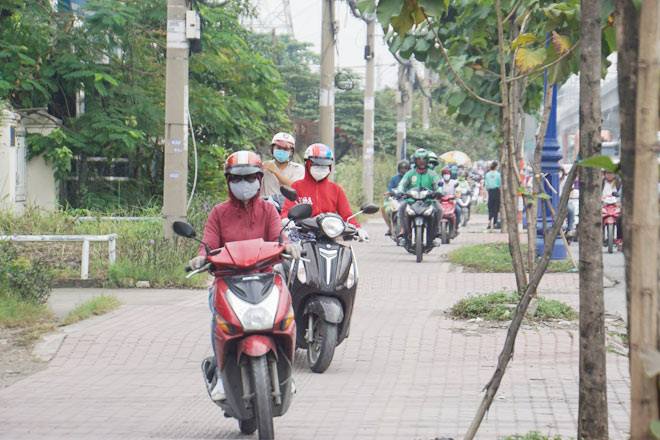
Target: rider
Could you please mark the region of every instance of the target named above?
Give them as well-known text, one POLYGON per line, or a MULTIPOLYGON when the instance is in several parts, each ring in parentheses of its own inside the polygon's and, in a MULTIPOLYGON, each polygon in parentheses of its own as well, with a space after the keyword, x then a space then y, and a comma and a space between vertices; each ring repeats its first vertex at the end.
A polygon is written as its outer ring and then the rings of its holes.
MULTIPOLYGON (((415 167, 406 173, 399 184, 397 191, 400 194, 405 194, 410 187, 426 188, 432 191, 436 191, 442 194, 442 190, 439 186, 440 180, 436 172, 432 170, 428 169, 429 161, 429 152, 425 149, 421 148, 415 151, 413 156, 415 167)), ((404 201, 399 208, 399 218, 403 230, 399 229, 398 244, 403 247, 409 235, 409 226, 406 215, 405 209, 408 201, 404 201)), ((434 207, 433 224, 431 230, 435 232, 437 238, 439 221, 439 212, 442 212, 434 201, 434 207)), ((434 238, 434 245, 440 244, 435 241, 438 239, 434 238)))
POLYGON ((271 143, 271 152, 274 158, 273 160, 267 161, 263 163, 264 173, 262 184, 261 197, 280 196, 280 185, 286 185, 290 186, 293 182, 304 178, 304 169, 303 165, 292 161, 293 154, 295 146, 295 139, 291 134, 284 132, 280 132, 273 137, 271 143))
MULTIPOLYGON (((442 179, 441 183, 443 190, 443 195, 456 195, 456 190, 458 183, 458 181, 452 178, 453 173, 452 169, 456 167, 454 164, 451 169, 448 167, 443 168, 442 172, 442 179)), ((455 215, 456 221, 454 226, 452 235, 455 237, 458 233, 458 228, 460 223, 461 217, 461 213, 459 209, 455 209, 455 215)))
POLYGON ((439 165, 439 161, 438 157, 435 152, 429 151, 429 169, 435 171, 435 168, 439 165))
MULTIPOLYGON (((229 200, 216 205, 211 211, 207 220, 202 241, 208 245, 210 249, 219 249, 229 242, 261 238, 266 241, 278 242, 281 226, 281 221, 274 206, 259 197, 263 176, 262 161, 256 153, 248 151, 239 151, 230 155, 224 163, 224 171, 229 189, 229 200)), ((210 393, 212 400, 217 401, 225 399, 225 393, 219 370, 215 367, 217 377, 216 384, 210 393)), ((206 264, 206 251, 204 245, 200 245, 198 255, 189 262, 190 269, 197 270, 206 264)), ((298 244, 288 243, 285 251, 294 258, 300 258, 302 249, 298 244)), ((211 372, 213 368, 208 365, 211 361, 208 357, 203 364, 203 371, 211 372)), ((212 304, 213 291, 210 291, 209 303, 212 304)), ((214 378, 206 376, 210 385, 214 378)))
MULTIPOLYGON (((332 150, 327 145, 320 143, 314 143, 309 146, 304 153, 305 169, 305 177, 293 183, 292 188, 296 190, 298 203, 309 203, 312 207, 312 217, 323 213, 338 213, 345 222, 353 214, 343 189, 335 183, 328 180, 334 160, 332 150)), ((348 221, 357 228, 357 235, 361 241, 368 240, 368 232, 362 228, 354 217, 348 221)), ((295 204, 287 199, 282 209, 281 214, 282 219, 286 219, 289 211, 295 204)))
POLYGON ((391 208, 391 198, 389 197, 392 192, 395 192, 401 180, 405 174, 410 168, 410 162, 404 159, 400 161, 397 166, 398 173, 392 176, 388 185, 388 189, 386 194, 384 194, 384 198, 383 205, 381 209, 382 215, 388 227, 387 232, 385 233, 386 237, 391 235, 391 226, 390 222, 391 208))

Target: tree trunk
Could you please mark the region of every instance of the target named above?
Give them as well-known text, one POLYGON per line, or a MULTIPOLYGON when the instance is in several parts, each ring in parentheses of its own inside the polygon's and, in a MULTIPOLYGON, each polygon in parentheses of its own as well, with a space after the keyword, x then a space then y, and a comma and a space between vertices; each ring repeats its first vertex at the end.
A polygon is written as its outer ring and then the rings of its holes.
POLYGON ((631 440, 654 438, 649 425, 659 417, 658 400, 658 382, 656 376, 647 377, 642 357, 646 353, 658 350, 658 230, 660 223, 657 192, 658 188, 658 102, 660 67, 660 60, 658 56, 660 33, 660 6, 657 1, 644 0, 642 5, 639 38, 637 69, 637 95, 635 121, 634 187, 632 217, 623 220, 631 223, 630 300, 630 325, 631 413, 631 440))
MULTIPOLYGON (((580 342, 578 438, 593 439, 608 439, 608 433, 604 309, 602 255, 601 185, 600 170, 593 168, 583 168, 580 173, 580 250, 580 271, 579 275, 580 299, 580 342)), ((601 51, 600 0, 581 0, 581 7, 580 90, 580 105, 579 109, 580 125, 580 154, 583 159, 599 155, 601 151, 600 129, 601 115, 600 84, 601 51)))
MULTIPOLYGON (((634 187, 635 157, 635 110, 636 106, 637 74, 636 66, 638 55, 639 37, 636 30, 639 29, 639 13, 632 0, 616 0, 615 12, 616 36, 618 50, 617 57, 620 135, 621 149, 622 193, 623 204, 622 209, 623 218, 632 218, 634 187)), ((625 270, 626 294, 628 309, 628 328, 630 321, 630 278, 631 244, 632 230, 630 222, 622 223, 623 234, 625 270)))

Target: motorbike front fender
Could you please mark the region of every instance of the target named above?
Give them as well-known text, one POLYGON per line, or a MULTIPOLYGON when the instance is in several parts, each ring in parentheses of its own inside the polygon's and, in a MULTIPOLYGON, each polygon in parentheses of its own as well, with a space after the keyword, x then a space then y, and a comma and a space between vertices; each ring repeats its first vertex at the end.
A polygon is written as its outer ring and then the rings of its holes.
POLYGON ((615 224, 616 222, 616 217, 610 216, 603 218, 603 226, 607 225, 608 224, 615 224))
POLYGON ((418 216, 416 217, 414 222, 416 226, 422 226, 424 223, 424 218, 422 216, 418 216))
POLYGON ((318 296, 308 302, 304 310, 304 315, 314 314, 318 316, 322 319, 330 323, 338 324, 341 323, 344 317, 344 313, 343 308, 338 299, 330 297, 318 296))
POLYGON ((266 354, 271 351, 277 358, 277 350, 273 338, 263 335, 257 334, 246 337, 240 340, 237 347, 238 355, 238 360, 240 361, 242 355, 245 355, 253 357, 258 357, 266 354))

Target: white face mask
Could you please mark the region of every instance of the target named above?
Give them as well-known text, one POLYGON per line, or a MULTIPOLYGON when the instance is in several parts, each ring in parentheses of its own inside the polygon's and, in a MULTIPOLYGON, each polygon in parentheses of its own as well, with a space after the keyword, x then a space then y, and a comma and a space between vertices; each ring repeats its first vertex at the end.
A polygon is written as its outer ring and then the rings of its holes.
POLYGON ((330 171, 330 167, 328 166, 322 166, 314 165, 310 167, 310 173, 313 178, 317 181, 320 181, 324 179, 329 175, 330 171))
POLYGON ((260 186, 260 182, 258 179, 251 183, 244 180, 236 183, 230 182, 229 185, 230 189, 234 195, 237 199, 243 201, 248 200, 252 198, 259 192, 260 186))
POLYGON ((443 178, 445 181, 449 181, 451 176, 447 174, 445 174, 444 173, 443 178))

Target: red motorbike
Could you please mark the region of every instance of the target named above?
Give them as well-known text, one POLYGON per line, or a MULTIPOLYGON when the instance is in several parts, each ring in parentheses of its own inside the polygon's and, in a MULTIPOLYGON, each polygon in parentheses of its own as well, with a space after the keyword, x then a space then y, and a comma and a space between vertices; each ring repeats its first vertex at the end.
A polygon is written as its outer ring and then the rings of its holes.
MULTIPOLYGON (((212 331, 212 341, 215 357, 204 361, 203 368, 208 390, 212 390, 217 379, 215 372, 216 362, 222 378, 226 399, 214 402, 223 409, 225 416, 238 419, 240 432, 244 434, 251 434, 258 430, 259 439, 274 439, 273 418, 284 414, 290 405, 292 396, 292 366, 295 351, 296 329, 290 293, 280 274, 272 271, 272 267, 287 257, 281 236, 279 242, 266 242, 262 239, 256 239, 226 243, 225 247, 215 250, 207 249, 207 263, 199 269, 191 272, 188 276, 208 270, 215 277, 210 298, 213 310, 212 331)), ((192 225, 184 222, 175 222, 172 227, 177 234, 200 242, 192 225)), ((300 204, 291 209, 290 217, 301 219, 309 217, 312 211, 311 206, 300 204)))
POLYGON ((448 244, 456 229, 456 217, 455 210, 456 210, 455 201, 456 195, 446 195, 441 198, 440 203, 442 210, 440 229, 442 244, 448 244))
POLYGON ((617 196, 613 194, 602 198, 603 207, 601 212, 602 216, 603 243, 608 247, 608 253, 613 253, 615 238, 615 230, 617 218, 621 215, 621 210, 617 205, 617 196))

